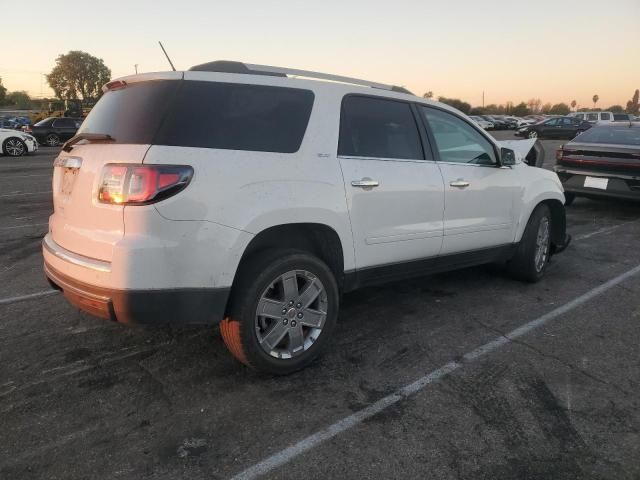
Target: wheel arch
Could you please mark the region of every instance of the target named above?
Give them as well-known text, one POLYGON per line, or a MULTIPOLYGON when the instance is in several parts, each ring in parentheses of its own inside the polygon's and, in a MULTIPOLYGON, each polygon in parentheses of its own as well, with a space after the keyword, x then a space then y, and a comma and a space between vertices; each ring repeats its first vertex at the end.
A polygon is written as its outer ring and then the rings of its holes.
POLYGON ((520 241, 531 216, 536 209, 541 205, 545 205, 549 208, 551 215, 551 231, 552 253, 560 247, 564 246, 566 239, 566 215, 563 201, 558 198, 542 198, 533 205, 526 216, 522 220, 520 224, 516 241, 520 241))
POLYGON ((290 223, 271 226, 261 231, 254 236, 244 250, 238 264, 232 285, 232 291, 243 271, 255 256, 267 250, 274 249, 293 249, 308 252, 316 256, 326 263, 334 274, 339 287, 342 288, 344 273, 345 258, 342 243, 338 234, 332 227, 321 223, 290 223))

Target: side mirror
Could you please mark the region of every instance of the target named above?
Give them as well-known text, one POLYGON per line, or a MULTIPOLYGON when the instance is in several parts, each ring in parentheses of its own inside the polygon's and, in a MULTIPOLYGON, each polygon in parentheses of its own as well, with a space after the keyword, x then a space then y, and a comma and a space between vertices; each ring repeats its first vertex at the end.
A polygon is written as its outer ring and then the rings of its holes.
POLYGON ((516 159, 515 152, 511 149, 507 149, 509 148, 502 147, 500 153, 500 162, 502 166, 510 166, 515 165, 516 161, 516 159))

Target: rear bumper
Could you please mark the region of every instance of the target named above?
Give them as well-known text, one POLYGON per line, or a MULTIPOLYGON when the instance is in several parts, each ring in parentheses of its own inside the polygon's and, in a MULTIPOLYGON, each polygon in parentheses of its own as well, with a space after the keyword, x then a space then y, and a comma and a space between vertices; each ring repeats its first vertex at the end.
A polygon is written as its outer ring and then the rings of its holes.
POLYGON ((640 178, 633 175, 618 174, 599 171, 584 171, 556 166, 555 170, 561 181, 565 192, 577 195, 607 197, 636 200, 640 200, 640 178), (604 178, 608 179, 607 189, 602 189, 585 187, 584 183, 586 176, 604 178))
POLYGON ((217 323, 223 318, 230 288, 201 288, 146 290, 119 290, 94 286, 74 279, 58 271, 45 261, 44 272, 53 287, 62 291, 71 304, 92 315, 126 324, 161 325, 208 325, 217 323))

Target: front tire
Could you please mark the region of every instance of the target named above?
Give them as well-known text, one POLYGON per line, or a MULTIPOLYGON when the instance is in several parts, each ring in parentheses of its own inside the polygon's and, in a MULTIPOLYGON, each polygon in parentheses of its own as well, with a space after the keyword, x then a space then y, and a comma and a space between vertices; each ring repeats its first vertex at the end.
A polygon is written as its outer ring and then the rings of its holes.
POLYGON ((514 256, 508 263, 508 271, 514 278, 531 283, 537 282, 543 277, 547 267, 551 250, 551 235, 552 221, 550 211, 548 205, 540 204, 533 212, 527 224, 521 240, 514 256))
POLYGON ((538 134, 535 130, 531 130, 528 134, 528 138, 532 139, 534 138, 538 138, 538 134))
POLYGON ((46 136, 45 142, 47 146, 54 147, 59 145, 60 143, 60 138, 55 134, 50 134, 46 136))
POLYGON ((306 367, 317 358, 325 347, 336 324, 339 306, 339 291, 334 275, 325 263, 316 257, 305 252, 278 249, 265 252, 253 257, 238 273, 239 277, 233 291, 228 310, 229 315, 221 322, 220 329, 222 337, 229 351, 245 365, 270 374, 286 375, 306 367))
POLYGON ((3 142, 2 148, 3 154, 9 156, 13 157, 17 157, 28 154, 28 150, 26 145, 23 141, 18 138, 14 137, 10 137, 3 142))

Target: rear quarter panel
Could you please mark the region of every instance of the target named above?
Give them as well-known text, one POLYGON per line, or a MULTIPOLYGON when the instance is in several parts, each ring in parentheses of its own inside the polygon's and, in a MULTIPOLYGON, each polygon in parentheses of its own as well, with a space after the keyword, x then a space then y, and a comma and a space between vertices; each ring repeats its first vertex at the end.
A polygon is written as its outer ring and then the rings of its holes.
POLYGON ((337 156, 337 141, 339 120, 340 98, 334 91, 314 90, 315 99, 309 123, 299 151, 292 154, 152 145, 143 163, 160 164, 185 164, 194 167, 194 176, 190 184, 183 192, 156 205, 158 212, 167 219, 207 221, 234 228, 253 235, 273 226, 296 223, 318 223, 330 227, 338 234, 343 246, 345 271, 354 268, 353 245, 342 176, 337 156))

